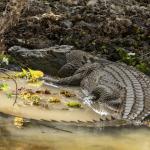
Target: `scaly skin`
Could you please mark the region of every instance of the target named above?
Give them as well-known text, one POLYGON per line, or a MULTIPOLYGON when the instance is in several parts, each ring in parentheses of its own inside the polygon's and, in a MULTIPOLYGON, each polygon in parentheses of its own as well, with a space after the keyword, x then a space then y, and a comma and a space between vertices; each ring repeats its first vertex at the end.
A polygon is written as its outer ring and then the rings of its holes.
POLYGON ((109 63, 104 65, 99 62, 93 62, 95 63, 88 62, 90 63, 86 63, 77 69, 73 75, 68 77, 62 78, 59 80, 55 82, 55 83, 63 85, 77 85, 81 86, 82 90, 86 90, 87 91, 89 96, 93 96, 91 100, 92 102, 93 100, 93 107, 97 106, 100 103, 106 104, 106 107, 115 111, 118 111, 118 115, 119 115, 121 119, 123 119, 135 121, 141 121, 145 119, 146 117, 150 115, 150 81, 149 77, 138 71, 132 67, 130 67, 124 64, 118 63, 109 63))

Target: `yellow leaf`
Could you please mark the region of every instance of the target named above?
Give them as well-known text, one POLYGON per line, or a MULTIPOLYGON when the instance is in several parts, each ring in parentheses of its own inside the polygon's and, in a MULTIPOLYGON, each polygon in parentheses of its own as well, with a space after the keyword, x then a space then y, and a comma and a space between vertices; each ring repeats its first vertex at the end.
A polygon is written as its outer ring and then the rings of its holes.
POLYGON ((31 77, 29 78, 34 80, 35 78, 35 80, 44 76, 44 73, 42 71, 29 69, 30 75, 31 77))
POLYGON ((24 124, 24 119, 20 117, 15 117, 14 120, 14 125, 18 128, 22 128, 24 124))

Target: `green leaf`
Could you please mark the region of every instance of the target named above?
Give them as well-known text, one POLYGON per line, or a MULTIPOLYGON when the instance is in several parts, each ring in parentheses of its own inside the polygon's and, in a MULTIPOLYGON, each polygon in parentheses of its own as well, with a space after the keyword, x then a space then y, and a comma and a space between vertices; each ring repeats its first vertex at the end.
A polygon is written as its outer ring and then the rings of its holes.
POLYGON ((71 101, 67 103, 67 106, 76 108, 80 108, 81 106, 81 104, 79 102, 71 101))
POLYGON ((1 84, 0 85, 0 90, 5 91, 7 91, 9 87, 7 83, 3 83, 1 84))
POLYGON ((146 63, 143 62, 139 63, 137 66, 136 64, 136 68, 142 72, 146 73, 150 73, 150 69, 148 65, 146 63))
POLYGON ((11 93, 7 93, 6 95, 10 100, 12 98, 13 94, 11 93))

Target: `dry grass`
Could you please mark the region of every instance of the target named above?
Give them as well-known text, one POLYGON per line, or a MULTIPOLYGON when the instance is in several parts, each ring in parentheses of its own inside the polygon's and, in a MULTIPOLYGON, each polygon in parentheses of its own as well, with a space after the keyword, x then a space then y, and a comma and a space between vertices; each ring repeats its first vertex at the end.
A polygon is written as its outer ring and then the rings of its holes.
POLYGON ((3 11, 3 16, 0 17, 1 22, 0 23, 0 53, 4 51, 5 51, 5 45, 3 36, 6 31, 12 26, 15 26, 19 20, 20 17, 23 9, 27 6, 28 0, 10 0, 6 6, 4 13, 3 11))

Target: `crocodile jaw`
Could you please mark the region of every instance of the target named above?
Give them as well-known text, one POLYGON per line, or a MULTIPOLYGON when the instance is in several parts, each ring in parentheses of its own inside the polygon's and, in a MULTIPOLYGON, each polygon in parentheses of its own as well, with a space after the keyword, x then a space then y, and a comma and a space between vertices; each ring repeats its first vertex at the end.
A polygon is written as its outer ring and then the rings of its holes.
POLYGON ((47 73, 48 74, 53 75, 57 75, 58 70, 66 63, 66 53, 69 53, 73 47, 71 46, 65 45, 61 45, 63 46, 56 46, 48 48, 42 49, 29 49, 18 46, 14 46, 8 49, 8 53, 13 56, 20 62, 26 64, 30 67, 34 68, 35 69, 39 69, 47 73))

